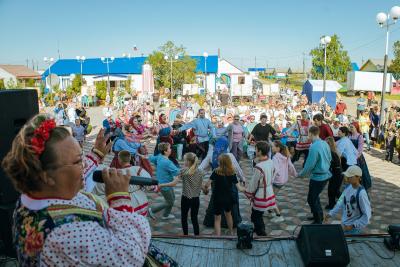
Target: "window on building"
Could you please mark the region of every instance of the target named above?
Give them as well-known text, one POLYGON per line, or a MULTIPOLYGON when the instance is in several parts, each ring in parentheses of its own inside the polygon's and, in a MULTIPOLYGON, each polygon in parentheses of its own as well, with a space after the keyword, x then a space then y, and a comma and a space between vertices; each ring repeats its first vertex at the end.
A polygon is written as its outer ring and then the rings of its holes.
POLYGON ((243 76, 239 76, 238 79, 238 84, 245 84, 245 77, 243 76))

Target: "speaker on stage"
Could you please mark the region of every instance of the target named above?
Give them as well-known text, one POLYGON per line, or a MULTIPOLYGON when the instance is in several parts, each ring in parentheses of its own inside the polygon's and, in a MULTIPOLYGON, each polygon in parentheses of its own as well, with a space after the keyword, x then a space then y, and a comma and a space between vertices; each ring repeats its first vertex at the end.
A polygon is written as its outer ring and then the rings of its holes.
POLYGON ((341 225, 316 225, 303 225, 296 241, 305 266, 347 266, 350 261, 347 244, 341 225))
MULTIPOLYGON (((0 140, 0 163, 11 148, 13 139, 25 123, 31 118, 39 112, 37 90, 30 90, 18 89, 16 90, 0 90, 0 121, 1 125, 0 140)), ((9 256, 15 255, 15 253, 11 243, 11 220, 16 201, 20 194, 15 190, 13 185, 0 166, 0 240, 4 243, 5 253, 9 256)))

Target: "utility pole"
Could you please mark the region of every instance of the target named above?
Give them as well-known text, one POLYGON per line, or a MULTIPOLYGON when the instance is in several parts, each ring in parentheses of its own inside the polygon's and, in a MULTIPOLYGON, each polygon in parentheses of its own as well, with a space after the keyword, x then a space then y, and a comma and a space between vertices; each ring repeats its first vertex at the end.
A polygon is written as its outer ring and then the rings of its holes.
POLYGON ((307 78, 305 70, 305 54, 303 51, 303 70, 304 80, 308 79, 307 78))
POLYGON ((29 60, 27 57, 26 62, 26 66, 28 69, 28 64, 29 60))
POLYGON ((58 59, 60 59, 60 51, 59 46, 59 42, 57 39, 57 49, 58 55, 58 59))
POLYGON ((255 68, 257 68, 257 59, 255 55, 255 68))

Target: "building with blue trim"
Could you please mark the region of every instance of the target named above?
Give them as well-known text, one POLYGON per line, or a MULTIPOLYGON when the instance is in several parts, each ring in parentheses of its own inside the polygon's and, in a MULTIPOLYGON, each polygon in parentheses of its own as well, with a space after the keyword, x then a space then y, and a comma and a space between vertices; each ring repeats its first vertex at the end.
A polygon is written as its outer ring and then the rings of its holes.
MULTIPOLYGON (((111 89, 118 88, 120 82, 130 79, 132 88, 141 93, 142 89, 142 73, 143 67, 148 57, 119 57, 121 58, 116 58, 110 63, 108 65, 101 60, 101 58, 89 58, 82 62, 82 63, 75 59, 59 59, 46 70, 42 75, 42 79, 46 81, 46 87, 49 87, 46 78, 49 74, 55 74, 60 78, 59 88, 65 90, 71 83, 75 74, 82 74, 87 86, 94 88, 95 82, 106 80, 109 75, 110 79, 110 85, 111 89)), ((211 55, 206 58, 202 56, 191 56, 197 63, 195 72, 201 75, 207 74, 207 89, 211 92, 215 92, 216 76, 218 69, 218 56, 214 55, 211 55)))

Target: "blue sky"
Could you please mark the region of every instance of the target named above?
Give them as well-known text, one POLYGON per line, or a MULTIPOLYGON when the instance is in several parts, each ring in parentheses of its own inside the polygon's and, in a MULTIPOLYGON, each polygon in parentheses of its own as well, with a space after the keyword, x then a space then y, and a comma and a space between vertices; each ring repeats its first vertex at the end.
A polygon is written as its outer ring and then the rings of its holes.
MULTIPOLYGON (((223 57, 240 67, 253 67, 257 56, 257 66, 302 68, 302 52, 308 54, 310 50, 318 45, 319 37, 326 34, 338 34, 345 48, 349 53, 352 60, 358 63, 369 58, 382 58, 384 51, 385 33, 375 22, 375 15, 381 11, 389 11, 393 5, 400 5, 399 1, 383 0, 301 0, 272 1, 214 0, 193 1, 173 0, 148 0, 144 1, 124 0, 105 1, 101 0, 0 0, 0 64, 26 64, 26 60, 38 62, 40 67, 44 67, 43 56, 58 57, 58 47, 62 58, 73 58, 77 55, 83 55, 87 57, 120 56, 124 53, 132 53, 132 47, 136 44, 139 50, 136 54, 148 54, 169 40, 186 47, 190 54, 199 55, 206 51, 210 54, 216 54, 219 47, 223 57)), ((400 23, 392 28, 390 46, 400 38, 400 23)), ((306 56, 306 65, 310 66, 310 57, 306 56)))

